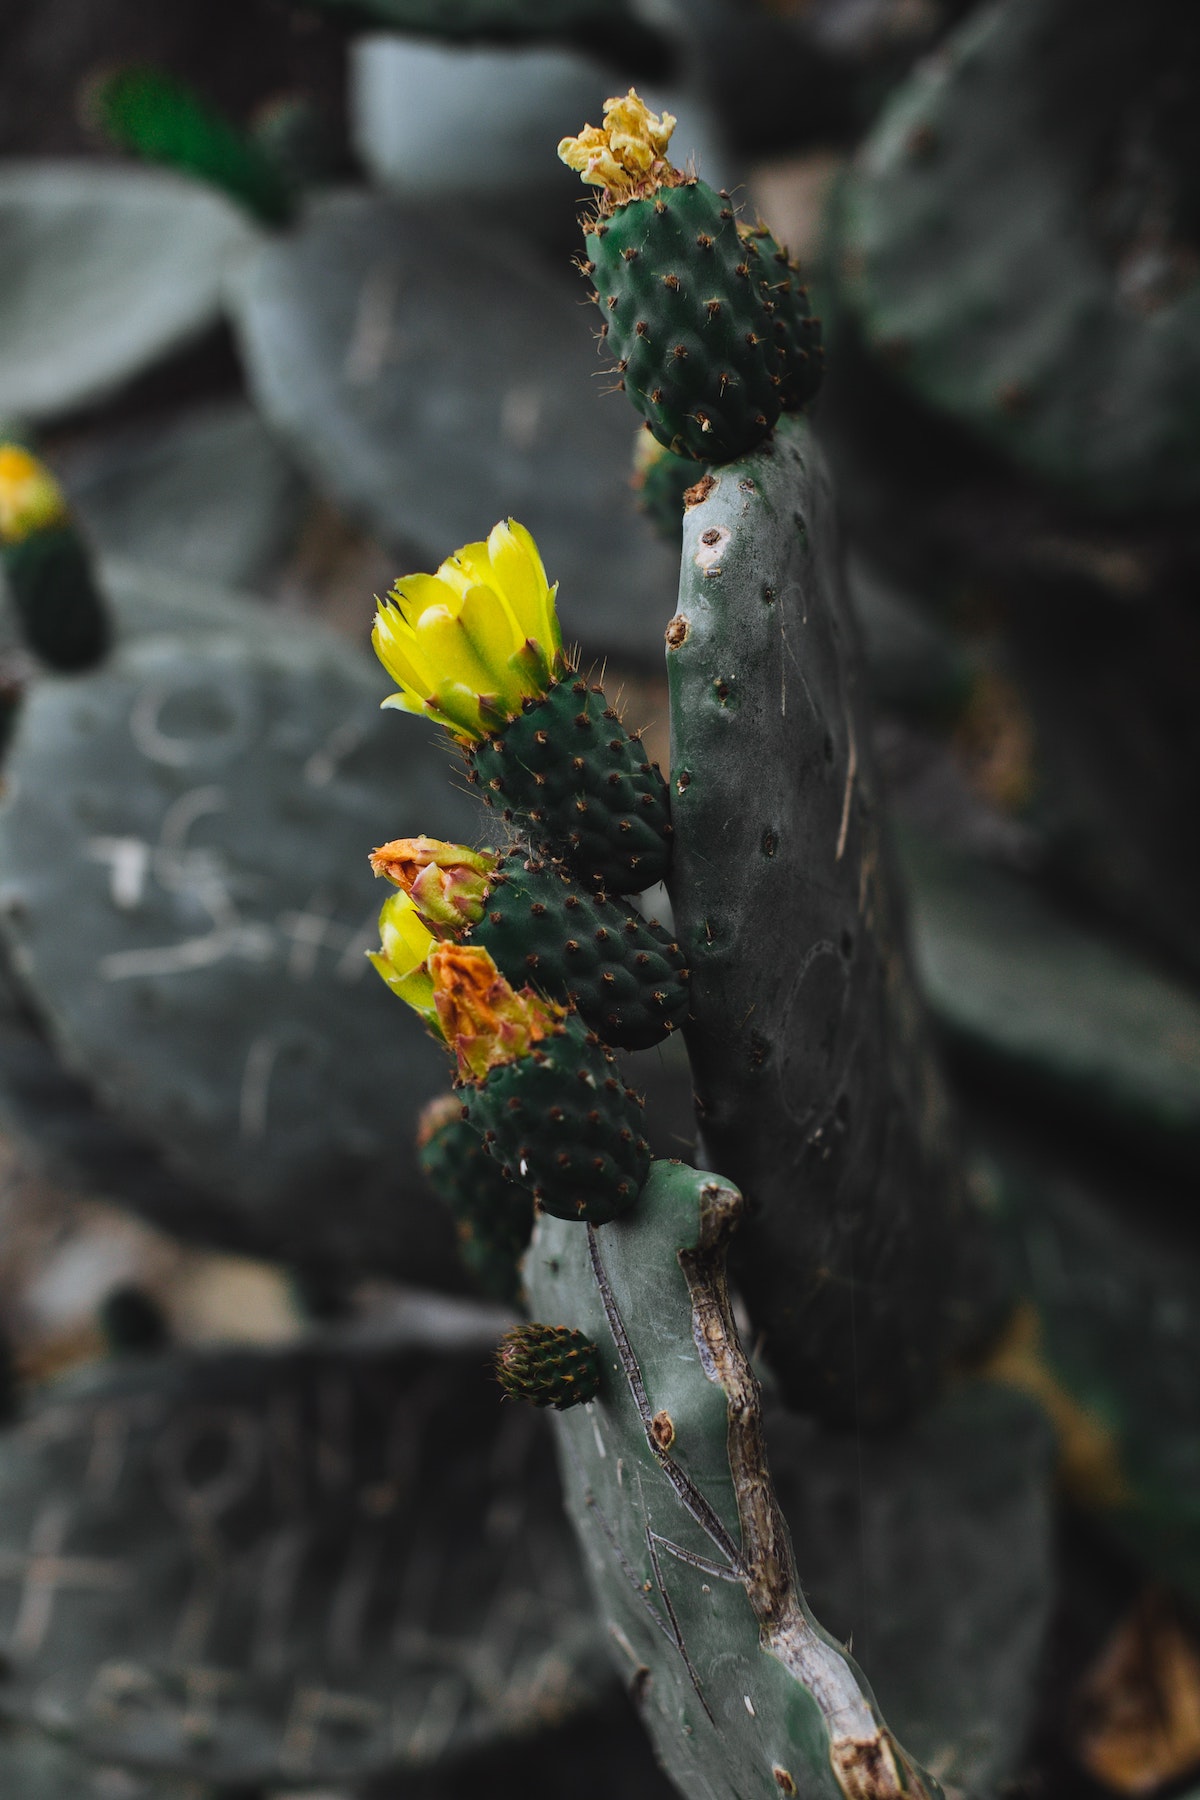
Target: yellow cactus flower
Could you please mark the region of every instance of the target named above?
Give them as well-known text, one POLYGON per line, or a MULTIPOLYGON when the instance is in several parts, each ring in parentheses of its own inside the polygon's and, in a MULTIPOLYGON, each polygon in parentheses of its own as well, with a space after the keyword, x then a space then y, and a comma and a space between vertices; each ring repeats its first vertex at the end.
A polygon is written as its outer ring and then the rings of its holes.
POLYGON ((378 611, 372 639, 377 656, 400 687, 383 705, 430 717, 467 742, 478 742, 520 714, 524 700, 541 698, 567 669, 555 604, 557 585, 549 586, 537 546, 526 528, 513 520, 495 525, 485 542, 467 544, 441 565, 435 575, 417 574, 398 579, 378 611))
POLYGON ((526 1056, 541 1039, 560 1031, 567 1009, 540 997, 527 987, 517 992, 500 973, 489 953, 481 948, 442 943, 430 952, 428 964, 442 1035, 456 1054, 460 1078, 481 1083, 491 1069, 526 1056))
POLYGON ((479 922, 482 917, 488 885, 499 860, 494 851, 475 852, 465 846, 421 836, 391 841, 372 852, 370 859, 374 874, 384 876, 411 898, 421 918, 437 936, 443 936, 446 930, 461 930, 479 922))
POLYGON ((70 516, 67 503, 57 483, 44 465, 21 446, 9 443, 0 445, 0 544, 16 544, 42 531, 65 524, 70 516))
POLYGON ((390 896, 382 908, 379 921, 381 950, 367 954, 373 966, 391 989, 417 1011, 429 1026, 441 1036, 441 1029, 435 1004, 433 982, 427 967, 428 956, 438 941, 422 922, 408 895, 400 890, 390 896))
POLYGON ((632 87, 625 96, 608 98, 602 127, 586 126, 578 136, 561 139, 557 155, 566 165, 580 173, 585 183, 604 188, 606 201, 613 205, 651 195, 663 187, 678 185, 682 177, 666 158, 666 148, 677 121, 669 112, 658 116, 650 111, 632 87))

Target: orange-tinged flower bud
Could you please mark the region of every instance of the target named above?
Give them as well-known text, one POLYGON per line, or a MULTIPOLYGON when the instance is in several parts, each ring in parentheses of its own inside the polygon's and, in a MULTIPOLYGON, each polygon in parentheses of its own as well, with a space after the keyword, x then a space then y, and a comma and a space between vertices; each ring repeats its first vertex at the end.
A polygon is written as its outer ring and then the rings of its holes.
POLYGON ((487 950, 443 942, 430 952, 427 967, 432 981, 434 1004, 443 1036, 455 1053, 461 1078, 481 1083, 491 1069, 527 1056, 539 1041, 560 1031, 567 1009, 541 998, 527 987, 517 992, 501 975, 487 950))
POLYGON ((371 864, 376 875, 383 875, 410 897, 423 922, 438 935, 472 926, 482 918, 488 885, 499 859, 491 850, 475 852, 465 846, 420 836, 390 841, 371 853, 371 864))

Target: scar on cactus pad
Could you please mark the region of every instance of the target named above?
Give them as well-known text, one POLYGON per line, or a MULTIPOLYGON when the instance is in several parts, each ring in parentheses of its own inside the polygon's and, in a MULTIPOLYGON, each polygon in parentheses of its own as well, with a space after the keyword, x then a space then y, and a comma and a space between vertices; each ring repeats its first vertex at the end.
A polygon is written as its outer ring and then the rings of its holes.
POLYGON ((488 951, 505 977, 516 983, 527 981, 552 1000, 569 1002, 606 1043, 628 1049, 652 1047, 685 1022, 689 1014, 690 980, 679 945, 661 926, 613 900, 580 887, 562 866, 539 856, 527 846, 515 846, 503 854, 421 836, 394 840, 371 853, 371 866, 409 897, 425 927, 439 939, 469 943, 488 951))
POLYGON ((567 857, 580 877, 613 893, 638 891, 664 878, 669 864, 670 821, 666 786, 659 771, 647 761, 637 734, 627 734, 599 687, 580 679, 563 647, 554 598, 535 541, 524 527, 512 520, 496 525, 486 541, 464 546, 432 573, 398 579, 379 608, 372 637, 376 653, 400 689, 383 704, 435 720, 451 734, 466 756, 471 781, 503 818, 525 820, 535 841, 567 857))
POLYGON ((603 125, 561 140, 558 156, 601 192, 595 214, 585 222, 584 273, 593 278, 596 302, 604 317, 600 335, 617 357, 614 373, 660 443, 675 453, 715 464, 747 454, 766 438, 783 410, 798 410, 814 396, 821 377, 820 326, 812 316, 794 264, 766 228, 739 224, 729 197, 670 164, 665 153, 676 120, 652 113, 632 90, 607 102, 603 125))
POLYGON ((92 667, 101 660, 110 645, 111 633, 107 610, 94 581, 89 554, 76 529, 63 493, 48 468, 19 444, 0 444, 0 560, 23 637, 32 651, 51 667, 68 672, 92 667))

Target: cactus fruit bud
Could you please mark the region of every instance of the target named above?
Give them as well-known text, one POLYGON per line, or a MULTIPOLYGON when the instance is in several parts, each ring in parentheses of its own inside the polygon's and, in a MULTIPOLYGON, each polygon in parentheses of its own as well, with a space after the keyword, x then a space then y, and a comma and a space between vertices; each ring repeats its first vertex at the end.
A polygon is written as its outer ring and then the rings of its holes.
POLYGON ((371 853, 370 861, 375 874, 384 876, 410 897, 421 918, 436 935, 445 930, 457 931, 477 923, 482 919, 488 884, 500 858, 489 850, 474 852, 467 847, 421 836, 391 841, 371 853))
POLYGON ((495 1363, 497 1377, 506 1394, 539 1407, 553 1407, 560 1410, 592 1401, 600 1389, 599 1348, 581 1332, 568 1327, 531 1323, 514 1328, 505 1334, 497 1348, 495 1363))
POLYGON ((456 1055, 459 1077, 466 1082, 483 1082, 490 1071, 529 1056, 540 1040, 561 1031, 566 1009, 538 997, 531 989, 514 990, 500 973, 486 949, 447 943, 437 944, 428 955, 428 968, 440 1032, 456 1055))
POLYGON ((441 564, 435 575, 417 574, 400 578, 380 605, 372 637, 377 656, 400 688, 382 704, 433 718, 466 745, 479 742, 520 714, 526 702, 542 698, 568 668, 555 607, 557 584, 549 586, 536 544, 526 528, 512 520, 495 526, 486 541, 466 545, 441 564))
POLYGON ((422 921, 407 893, 396 892, 384 903, 379 920, 381 947, 378 952, 368 952, 368 958, 389 987, 419 1013, 432 1030, 442 1035, 435 1003, 433 982, 426 965, 429 954, 437 941, 422 921))
POLYGON ((515 1307, 522 1304, 521 1260, 534 1226, 533 1200, 527 1188, 508 1179, 471 1124, 464 1118, 461 1098, 454 1093, 438 1096, 424 1107, 418 1121, 417 1146, 419 1165, 435 1194, 453 1217, 460 1258, 482 1292, 491 1298, 515 1307))
POLYGON ((0 542, 6 547, 24 542, 30 535, 68 524, 69 512, 62 491, 45 465, 23 448, 13 444, 5 444, 0 447, 0 542))
POLYGON ((30 648, 51 667, 71 672, 98 664, 110 645, 110 629, 106 609, 92 574, 90 557, 72 522, 66 500, 49 470, 23 447, 11 443, 0 445, 0 558, 23 635, 30 648))
POLYGON ((584 183, 604 188, 604 201, 612 204, 652 195, 665 186, 676 186, 682 178, 666 158, 666 149, 677 121, 670 113, 652 114, 631 86, 626 96, 607 99, 602 127, 585 126, 580 135, 564 137, 558 145, 558 156, 568 167, 579 172, 584 183))

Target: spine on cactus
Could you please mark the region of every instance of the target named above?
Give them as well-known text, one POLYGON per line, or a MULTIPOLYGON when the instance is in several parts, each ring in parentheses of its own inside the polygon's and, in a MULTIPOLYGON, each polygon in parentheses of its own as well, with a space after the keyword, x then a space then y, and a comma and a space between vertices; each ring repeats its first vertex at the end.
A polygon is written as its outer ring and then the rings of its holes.
POLYGON ((18 444, 0 444, 0 559, 23 638, 31 650, 50 667, 65 672, 82 671, 99 663, 110 648, 111 631, 107 608, 95 581, 90 556, 73 522, 64 495, 46 466, 18 444))
POLYGON ((642 1098, 620 1080, 611 1054, 569 1009, 541 997, 529 986, 518 990, 505 980, 484 948, 439 942, 425 931, 407 895, 399 891, 386 902, 381 917, 382 949, 371 958, 389 985, 420 1013, 453 1054, 467 1118, 506 1177, 525 1186, 542 1209, 566 1218, 602 1223, 633 1207, 650 1166, 650 1148, 641 1131, 642 1098))
POLYGON ((602 318, 601 337, 615 354, 621 384, 661 444, 676 454, 722 464, 751 451, 768 436, 783 409, 797 409, 811 398, 820 380, 819 331, 793 265, 768 232, 739 225, 729 195, 674 167, 665 155, 676 121, 670 114, 654 115, 632 90, 607 102, 603 124, 562 140, 558 156, 601 192, 595 215, 585 223, 584 273, 591 277, 602 318))
POLYGON ((534 841, 563 856, 581 877, 613 893, 636 892, 664 878, 669 864, 669 806, 662 774, 646 760, 638 734, 627 734, 599 686, 581 679, 563 647, 554 598, 536 544, 526 528, 511 520, 496 525, 486 541, 465 545, 431 574, 417 574, 398 579, 381 605, 372 635, 376 653, 399 688, 383 705, 434 719, 450 733, 466 756, 469 777, 488 806, 527 823, 534 841))
POLYGON ((435 936, 485 948, 510 982, 530 982, 539 992, 575 1007, 583 1021, 607 1043, 632 1050, 656 1044, 685 1021, 688 1011, 688 975, 679 947, 660 925, 574 883, 563 868, 522 847, 504 854, 421 837, 394 840, 371 853, 372 867, 408 895, 421 920, 435 936))

